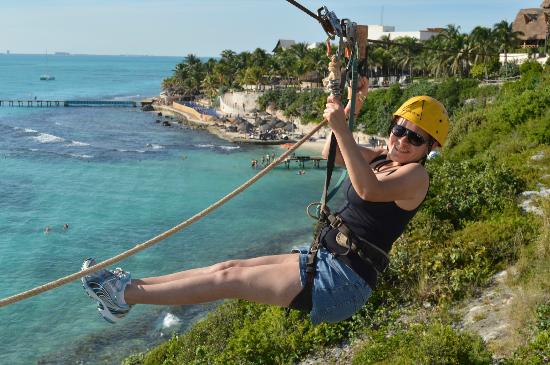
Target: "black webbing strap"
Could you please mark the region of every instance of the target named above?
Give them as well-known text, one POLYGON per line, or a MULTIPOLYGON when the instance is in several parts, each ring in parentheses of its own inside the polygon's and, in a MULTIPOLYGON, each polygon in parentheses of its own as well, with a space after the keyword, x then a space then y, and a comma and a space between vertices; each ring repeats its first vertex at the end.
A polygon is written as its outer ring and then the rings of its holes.
MULTIPOLYGON (((310 312, 312 308, 312 296, 316 266, 317 253, 319 249, 322 229, 319 229, 309 249, 306 266, 306 281, 303 288, 290 304, 289 308, 299 310, 305 312, 310 312)), ((331 223, 328 220, 330 213, 328 206, 326 204, 330 182, 335 164, 336 153, 337 149, 337 141, 335 136, 332 132, 329 150, 329 154, 327 157, 327 165, 325 181, 321 202, 321 206, 318 225, 327 225, 331 223)))
MULTIPOLYGON (((309 249, 306 267, 306 282, 303 288, 290 304, 288 308, 297 309, 306 312, 310 312, 312 308, 312 296, 316 266, 317 253, 319 249, 322 231, 321 227, 317 227, 316 235, 309 249)), ((321 202, 318 224, 318 226, 325 226, 330 224, 328 218, 331 214, 327 204, 329 197, 329 191, 330 183, 335 165, 336 154, 337 150, 337 140, 335 135, 331 132, 331 138, 329 148, 329 153, 327 157, 327 162, 325 182, 321 202)), ((349 121, 350 129, 353 122, 355 107, 355 96, 357 85, 357 66, 355 62, 350 62, 352 74, 352 87, 350 119, 349 121)), ((352 61, 356 56, 356 50, 354 49, 352 55, 352 61)), ((345 81, 341 83, 342 91, 346 84, 345 81)), ((341 91, 340 95, 344 94, 341 91)))

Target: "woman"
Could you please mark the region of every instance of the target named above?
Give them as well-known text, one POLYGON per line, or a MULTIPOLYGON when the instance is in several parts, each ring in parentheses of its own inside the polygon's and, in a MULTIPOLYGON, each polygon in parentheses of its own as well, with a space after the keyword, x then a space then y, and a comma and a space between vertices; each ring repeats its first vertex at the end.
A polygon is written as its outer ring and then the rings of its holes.
MULTIPOLYGON (((345 188, 347 200, 336 215, 345 223, 336 228, 330 226, 323 229, 320 237, 322 246, 318 251, 311 295, 312 305, 310 312, 312 323, 339 321, 348 318, 363 306, 376 284, 377 276, 388 264, 387 254, 426 196, 430 180, 422 163, 433 147, 444 143, 448 128, 448 118, 444 106, 433 98, 423 96, 410 99, 396 111, 388 142, 388 150, 376 150, 358 146, 347 126, 346 117, 349 107, 344 108, 339 100, 329 96, 324 114, 338 142, 336 163, 346 167, 350 175, 345 188)), ((89 295, 98 302, 98 310, 107 321, 115 322, 123 318, 134 304, 184 305, 201 303, 228 298, 235 298, 284 307, 294 307, 294 300, 302 291, 308 279, 306 271, 308 257, 306 249, 294 253, 223 262, 209 267, 193 269, 161 276, 141 279, 130 279, 130 274, 120 269, 102 270, 82 278, 83 287, 89 295)), ((360 82, 356 103, 359 110, 368 90, 367 80, 363 78, 360 82)), ((87 269, 95 264, 94 259, 86 259, 81 269, 87 269)), ((327 156, 328 141, 323 152, 327 156)))

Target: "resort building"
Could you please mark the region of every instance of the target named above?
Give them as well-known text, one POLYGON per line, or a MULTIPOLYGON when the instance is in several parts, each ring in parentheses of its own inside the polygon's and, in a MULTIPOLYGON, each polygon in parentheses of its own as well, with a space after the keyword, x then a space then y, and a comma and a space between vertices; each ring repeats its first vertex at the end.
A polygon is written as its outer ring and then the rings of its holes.
POLYGON ((414 38, 418 40, 423 41, 430 39, 436 35, 444 29, 440 28, 427 28, 426 30, 412 31, 408 31, 404 32, 402 31, 396 32, 394 26, 378 25, 368 25, 368 39, 379 40, 385 36, 389 37, 390 41, 400 37, 409 37, 414 38))
POLYGON ((288 49, 293 45, 297 43, 293 40, 289 40, 279 39, 277 43, 272 52, 275 52, 280 49, 280 50, 284 50, 288 49))
POLYGON ((519 37, 523 42, 523 48, 529 48, 540 47, 544 46, 550 31, 550 0, 544 0, 539 8, 531 8, 521 9, 518 13, 513 23, 512 27, 514 31, 520 31, 524 34, 519 37))

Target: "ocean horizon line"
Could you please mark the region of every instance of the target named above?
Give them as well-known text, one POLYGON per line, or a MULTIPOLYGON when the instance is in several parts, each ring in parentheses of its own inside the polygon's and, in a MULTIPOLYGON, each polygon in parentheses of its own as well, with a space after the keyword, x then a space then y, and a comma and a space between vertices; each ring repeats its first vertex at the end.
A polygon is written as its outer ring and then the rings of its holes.
MULTIPOLYGON (((139 57, 172 58, 181 58, 183 59, 188 56, 178 55, 158 55, 136 54, 103 54, 81 53, 71 53, 67 52, 51 53, 46 54, 44 53, 16 53, 12 52, 8 53, 3 52, 5 53, 0 53, 0 56, 37 56, 60 57, 83 56, 106 57, 139 57)), ((219 56, 215 57, 211 56, 197 56, 201 59, 219 59, 219 56)))

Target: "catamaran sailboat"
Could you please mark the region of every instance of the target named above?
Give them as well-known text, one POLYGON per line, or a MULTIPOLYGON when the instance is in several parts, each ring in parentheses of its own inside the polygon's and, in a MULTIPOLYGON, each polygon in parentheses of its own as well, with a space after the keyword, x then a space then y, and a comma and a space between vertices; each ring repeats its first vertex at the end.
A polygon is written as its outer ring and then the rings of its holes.
MULTIPOLYGON (((48 74, 44 74, 40 76, 40 80, 46 81, 50 81, 55 80, 55 77, 51 75, 48 74)), ((46 69, 47 67, 48 59, 47 50, 46 51, 46 69)))

